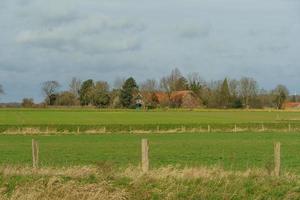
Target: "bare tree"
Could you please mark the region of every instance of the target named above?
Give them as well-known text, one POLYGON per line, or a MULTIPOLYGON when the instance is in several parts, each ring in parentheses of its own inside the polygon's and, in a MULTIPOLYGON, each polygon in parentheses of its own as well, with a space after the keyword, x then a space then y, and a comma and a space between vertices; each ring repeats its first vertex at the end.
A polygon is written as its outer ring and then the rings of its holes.
POLYGON ((189 73, 187 76, 187 80, 190 86, 191 85, 204 85, 205 83, 205 82, 202 78, 198 72, 192 72, 194 73, 189 73))
POLYGON ((272 94, 274 97, 274 101, 276 105, 277 109, 282 109, 283 107, 283 105, 287 98, 288 98, 289 92, 286 86, 282 85, 278 85, 272 92, 272 94))
POLYGON ((157 81, 154 79, 147 79, 147 80, 141 83, 140 86, 140 90, 146 92, 154 92, 158 90, 157 81))
POLYGON ((239 81, 235 79, 230 79, 229 81, 229 85, 228 83, 229 87, 230 95, 234 98, 236 98, 238 95, 238 91, 239 93, 238 89, 239 85, 239 81))
POLYGON ((256 81, 252 78, 245 77, 241 78, 239 88, 240 94, 242 98, 244 106, 246 106, 248 108, 250 105, 250 100, 255 98, 257 96, 258 90, 258 85, 256 81))
POLYGON ((69 91, 77 98, 79 97, 79 93, 81 86, 81 80, 75 77, 73 78, 72 79, 69 85, 69 91))
POLYGON ((59 87, 60 89, 60 84, 56 81, 47 81, 43 83, 42 87, 42 91, 46 98, 46 102, 50 105, 53 105, 56 98, 57 97, 55 97, 58 92, 59 87))
POLYGON ((160 82, 160 85, 161 89, 168 93, 170 93, 174 91, 186 90, 188 87, 188 82, 184 76, 183 76, 179 70, 180 69, 174 68, 176 69, 172 70, 171 74, 167 76, 162 78, 160 82))
POLYGON ((168 94, 169 94, 173 91, 172 90, 171 86, 170 81, 168 78, 168 77, 165 77, 161 78, 160 82, 160 86, 161 90, 162 90, 168 94))

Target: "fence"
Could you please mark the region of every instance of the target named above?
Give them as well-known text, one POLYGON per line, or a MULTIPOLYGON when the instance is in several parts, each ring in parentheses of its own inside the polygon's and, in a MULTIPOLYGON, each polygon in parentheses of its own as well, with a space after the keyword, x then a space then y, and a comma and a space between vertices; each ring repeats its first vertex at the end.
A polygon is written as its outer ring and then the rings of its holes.
MULTIPOLYGON (((149 143, 148 139, 142 139, 141 144, 141 168, 143 173, 147 173, 150 169, 149 149, 149 143)), ((281 144, 280 142, 276 142, 275 144, 274 142, 274 168, 273 172, 274 176, 280 176, 281 166, 281 144)), ((36 169, 38 168, 39 164, 39 144, 36 140, 32 139, 32 160, 33 168, 36 169)))
POLYGON ((90 134, 118 133, 165 133, 194 132, 238 132, 245 132, 249 131, 254 132, 295 132, 300 131, 300 123, 281 122, 283 123, 225 123, 213 124, 215 123, 207 124, 128 124, 94 125, 79 125, 81 126, 73 125, 26 125, 22 126, 6 125, 0 125, 0 133, 7 134, 45 134, 45 135, 58 133, 63 134, 79 134, 83 133, 90 134))

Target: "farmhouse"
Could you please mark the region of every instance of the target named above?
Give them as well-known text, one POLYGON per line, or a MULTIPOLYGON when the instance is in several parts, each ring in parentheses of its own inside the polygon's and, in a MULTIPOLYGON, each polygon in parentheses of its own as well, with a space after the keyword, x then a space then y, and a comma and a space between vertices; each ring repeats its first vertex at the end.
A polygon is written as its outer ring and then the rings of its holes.
POLYGON ((202 104, 201 103, 199 99, 194 93, 195 92, 188 90, 184 90, 186 91, 175 91, 169 94, 170 93, 163 92, 159 92, 149 93, 143 94, 144 100, 144 102, 155 102, 161 106, 168 106, 172 107, 193 108, 198 107, 202 104))
POLYGON ((283 104, 283 108, 286 109, 291 109, 300 110, 300 102, 287 102, 283 104))

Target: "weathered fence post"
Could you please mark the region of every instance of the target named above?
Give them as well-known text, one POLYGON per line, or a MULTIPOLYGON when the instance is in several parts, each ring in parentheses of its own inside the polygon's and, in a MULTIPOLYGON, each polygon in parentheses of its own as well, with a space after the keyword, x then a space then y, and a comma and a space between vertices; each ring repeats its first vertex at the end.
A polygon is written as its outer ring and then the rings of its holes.
POLYGON ((147 139, 142 139, 142 164, 141 162, 142 166, 142 171, 145 173, 149 171, 149 144, 147 139))
POLYGON ((160 127, 158 125, 157 127, 157 133, 161 132, 160 131, 160 127))
POLYGON ((77 132, 79 135, 80 131, 80 127, 77 127, 77 132))
POLYGON ((36 168, 34 169, 38 168, 39 156, 39 147, 38 142, 33 139, 32 140, 32 154, 33 168, 36 168))
POLYGON ((236 134, 237 130, 237 125, 235 124, 234 131, 236 134))
POLYGON ((208 127, 208 132, 211 132, 211 128, 209 124, 208 127))
POLYGON ((280 142, 276 142, 274 145, 274 174, 275 176, 279 176, 280 175, 281 163, 281 154, 280 156, 281 152, 280 153, 281 149, 281 144, 280 142))

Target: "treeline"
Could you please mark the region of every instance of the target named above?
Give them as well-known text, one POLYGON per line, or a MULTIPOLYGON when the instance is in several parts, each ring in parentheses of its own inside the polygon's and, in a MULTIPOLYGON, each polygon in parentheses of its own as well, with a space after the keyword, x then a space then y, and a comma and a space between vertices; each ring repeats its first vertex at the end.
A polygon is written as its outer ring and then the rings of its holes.
MULTIPOLYGON (((107 81, 99 81, 89 80, 81 81, 77 78, 73 78, 69 85, 68 91, 60 91, 61 85, 56 81, 47 81, 43 83, 42 90, 45 97, 44 106, 93 106, 101 108, 134 108, 141 107, 146 108, 169 107, 193 107, 216 108, 262 108, 267 107, 281 109, 285 101, 297 101, 296 96, 289 96, 289 90, 283 85, 278 85, 272 90, 268 91, 260 88, 257 82, 253 78, 245 77, 238 80, 226 78, 222 80, 205 81, 198 73, 192 73, 185 76, 177 69, 173 69, 169 75, 163 77, 158 81, 155 79, 148 79, 139 84, 131 77, 127 79, 118 79, 112 88, 107 81), (190 94, 189 98, 184 98, 185 94, 190 94), (184 93, 179 91, 187 91, 184 93)), ((35 107, 33 99, 25 98, 22 103, 22 107, 35 107)), ((2 87, 0 87, 0 92, 3 92, 2 87)))

